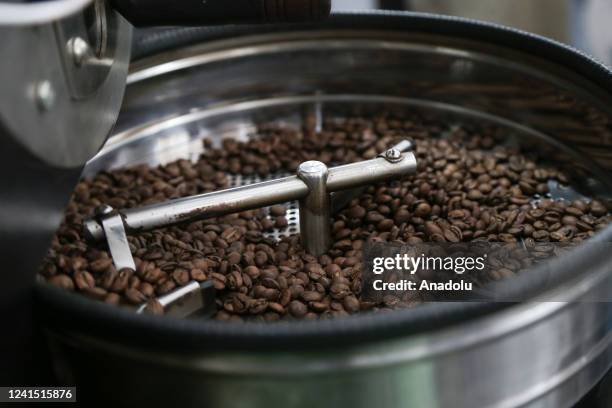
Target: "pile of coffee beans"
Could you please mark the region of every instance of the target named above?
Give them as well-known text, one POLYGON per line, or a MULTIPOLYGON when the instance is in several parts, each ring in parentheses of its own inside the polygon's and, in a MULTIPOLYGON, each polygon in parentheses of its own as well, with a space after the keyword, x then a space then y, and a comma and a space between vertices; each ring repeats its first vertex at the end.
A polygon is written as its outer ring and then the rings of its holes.
MULTIPOLYGON (((142 165, 99 173, 94 178, 82 180, 76 188, 40 273, 51 284, 114 305, 136 306, 148 301, 150 313, 164 313, 155 298, 194 281, 212 280, 217 291, 215 318, 222 320, 305 318, 340 316, 361 311, 394 308, 396 304, 373 304, 360 300, 362 259, 361 251, 366 240, 408 242, 463 242, 477 240, 504 242, 579 242, 592 236, 610 221, 608 210, 601 201, 547 199, 550 182, 568 183, 565 175, 530 152, 504 144, 497 128, 485 126, 446 126, 417 117, 397 119, 387 115, 325 120, 322 131, 315 131, 313 119, 309 118, 301 129, 264 124, 247 143, 225 138, 221 146, 214 146, 210 140, 204 140, 205 151, 197 162, 181 160, 156 167, 142 165), (416 141, 418 173, 403 180, 371 186, 331 219, 334 245, 328 253, 317 258, 305 253, 296 234, 286 236, 277 241, 265 233, 275 228, 285 230, 288 225, 285 206, 279 205, 134 235, 128 238, 138 268, 115 270, 106 245, 87 243, 82 234, 82 223, 102 204, 124 209, 227 188, 231 174, 267 176, 281 172, 294 172, 301 162, 315 159, 333 165, 369 159, 407 137, 416 141)), ((490 281, 511 277, 515 272, 491 272, 490 281)), ((420 303, 415 299, 405 307, 420 303)))

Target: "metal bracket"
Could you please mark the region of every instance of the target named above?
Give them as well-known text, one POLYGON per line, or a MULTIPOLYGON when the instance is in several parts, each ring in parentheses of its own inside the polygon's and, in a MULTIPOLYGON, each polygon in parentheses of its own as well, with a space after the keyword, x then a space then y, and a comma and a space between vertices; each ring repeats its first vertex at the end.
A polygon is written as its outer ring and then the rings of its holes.
MULTIPOLYGON (((166 315, 183 318, 196 314, 201 315, 208 315, 214 313, 214 308, 210 307, 214 304, 215 294, 215 290, 211 279, 203 282, 192 281, 186 285, 156 299, 163 308, 166 315)), ((137 313, 140 314, 147 312, 148 303, 144 303, 137 309, 137 313)))
POLYGON ((331 247, 330 214, 330 195, 327 190, 328 167, 323 163, 318 161, 308 161, 303 163, 298 167, 297 172, 298 177, 308 186, 309 190, 308 194, 299 201, 300 221, 300 231, 303 245, 307 252, 315 256, 319 256, 325 253, 331 247))
POLYGON ((100 215, 102 228, 103 228, 105 235, 114 264, 117 270, 125 268, 136 269, 135 263, 130 248, 123 220, 120 214, 112 214, 113 209, 109 206, 105 206, 101 211, 100 215))

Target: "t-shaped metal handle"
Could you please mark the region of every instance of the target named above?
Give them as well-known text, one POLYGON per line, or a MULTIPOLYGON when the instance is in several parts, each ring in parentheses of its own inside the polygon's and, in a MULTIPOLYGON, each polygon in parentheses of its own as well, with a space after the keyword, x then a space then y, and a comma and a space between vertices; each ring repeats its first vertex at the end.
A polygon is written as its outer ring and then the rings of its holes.
POLYGON ((92 240, 107 239, 116 267, 123 267, 134 262, 124 258, 126 251, 116 249, 127 245, 125 234, 139 232, 186 222, 215 217, 300 199, 300 210, 302 237, 302 243, 307 251, 316 256, 326 252, 331 244, 330 227, 330 202, 329 193, 343 190, 347 190, 407 175, 415 172, 417 168, 416 158, 412 152, 402 152, 412 147, 412 142, 405 141, 373 159, 335 167, 329 169, 321 162, 311 161, 300 164, 297 175, 169 201, 139 208, 116 211, 85 221, 84 226, 85 236, 92 240), (120 234, 116 234, 118 222, 124 227, 120 234), (112 216, 112 231, 105 221, 112 216), (115 253, 120 254, 120 259, 115 259, 115 253))

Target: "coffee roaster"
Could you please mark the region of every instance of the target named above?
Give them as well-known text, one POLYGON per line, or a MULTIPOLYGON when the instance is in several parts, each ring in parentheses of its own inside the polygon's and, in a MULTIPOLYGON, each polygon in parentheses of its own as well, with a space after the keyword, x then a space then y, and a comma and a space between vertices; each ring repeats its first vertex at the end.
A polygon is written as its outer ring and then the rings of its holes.
MULTIPOLYGON (((82 170, 85 176, 126 165, 145 163, 154 165, 199 154, 204 135, 220 144, 223 136, 245 137, 261 120, 296 123, 340 112, 375 112, 385 109, 414 110, 452 122, 486 121, 504 129, 515 141, 544 150, 567 167, 579 187, 576 191, 557 191, 561 195, 584 194, 607 202, 610 190, 612 73, 575 50, 539 37, 483 23, 414 14, 377 13, 337 15, 323 22, 141 31, 136 38, 129 75, 129 25, 114 9, 138 24, 220 22, 219 2, 204 2, 212 9, 201 15, 174 8, 156 12, 166 4, 125 2, 114 5, 53 1, 65 6, 65 14, 54 14, 49 25, 47 3, 11 5, 14 12, 28 6, 28 20, 4 20, 5 61, 24 59, 25 50, 39 49, 46 63, 28 64, 20 69, 3 63, 7 80, 1 103, 4 175, 19 173, 19 177, 3 178, 2 250, 11 272, 3 274, 4 287, 12 287, 3 309, 15 330, 30 321, 32 286, 35 292, 37 323, 50 347, 55 376, 61 383, 78 385, 83 399, 94 398, 116 405, 173 403, 191 406, 293 405, 356 406, 573 406, 600 381, 612 363, 611 309, 605 300, 612 289, 612 267, 605 247, 596 244, 610 240, 612 229, 606 228, 567 256, 545 265, 547 273, 526 274, 511 281, 507 290, 535 300, 523 303, 439 303, 396 312, 308 322, 289 321, 270 325, 151 317, 115 308, 33 282, 36 269, 61 216, 61 211, 82 170), (563 302, 538 301, 554 292, 563 292, 563 302)), ((327 194, 335 190, 349 191, 380 177, 417 170, 409 146, 395 146, 369 163, 326 168, 319 163, 305 163, 296 176, 280 174, 272 181, 233 175, 234 189, 141 209, 101 211, 86 223, 89 239, 106 242, 118 267, 130 264, 130 250, 121 244, 125 235, 194 217, 299 200, 291 210, 293 231, 308 236, 309 250, 316 255, 327 248, 324 221, 342 197, 327 194)), ((277 2, 245 2, 235 20, 317 18, 327 10, 315 1, 281 13, 277 2)), ((24 333, 6 338, 6 350, 25 349, 24 333)), ((595 403, 608 404, 604 391, 594 389, 595 403)), ((13 354, 21 366, 24 355, 13 354)))
POLYGON ((19 379, 36 359, 29 357, 32 337, 32 316, 30 288, 35 271, 61 218, 61 211, 86 161, 92 158, 108 137, 116 120, 122 101, 130 57, 132 25, 262 23, 289 21, 316 20, 328 15, 330 7, 329 1, 293 1, 289 2, 251 1, 234 2, 214 1, 173 3, 170 8, 165 2, 111 2, 82 0, 35 2, 10 2, 0 4, 0 28, 2 40, 3 74, 12 80, 4 82, 2 103, 2 163, 6 171, 19 173, 18 179, 6 178, 2 186, 3 219, 2 245, 8 268, 21 272, 4 276, 3 283, 14 288, 2 299, 8 326, 15 328, 15 335, 3 341, 3 354, 12 370, 2 370, 7 379, 19 379), (11 242, 22 242, 11 249, 11 242))

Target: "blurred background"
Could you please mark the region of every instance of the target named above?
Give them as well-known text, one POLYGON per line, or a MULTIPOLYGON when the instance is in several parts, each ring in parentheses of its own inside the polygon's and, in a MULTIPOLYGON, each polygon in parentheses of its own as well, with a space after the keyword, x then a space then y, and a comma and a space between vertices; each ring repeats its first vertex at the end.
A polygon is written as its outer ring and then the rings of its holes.
POLYGON ((416 0, 334 0, 333 5, 334 11, 365 9, 386 9, 419 11, 458 16, 494 22, 536 33, 570 44, 584 51, 612 67, 612 0, 416 0))

